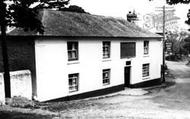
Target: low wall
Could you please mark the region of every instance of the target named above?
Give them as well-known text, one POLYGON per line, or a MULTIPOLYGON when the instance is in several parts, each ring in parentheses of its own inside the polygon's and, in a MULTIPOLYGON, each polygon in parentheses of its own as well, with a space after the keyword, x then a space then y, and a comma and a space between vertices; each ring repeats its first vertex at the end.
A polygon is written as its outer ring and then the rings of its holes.
POLYGON ((4 74, 0 73, 0 104, 5 104, 5 97, 4 84, 4 80, 3 75, 4 74))
POLYGON ((10 72, 11 84, 11 97, 18 96, 27 97, 25 98, 32 99, 32 85, 31 72, 28 70, 20 70, 22 71, 18 71, 10 72))
MULTIPOLYGON (((25 98, 32 99, 32 85, 31 72, 28 70, 22 70, 20 71, 16 71, 10 72, 11 84, 11 97, 18 96, 27 97, 25 98)), ((3 104, 5 101, 5 97, 4 82, 3 73, 0 73, 0 100, 3 104)))

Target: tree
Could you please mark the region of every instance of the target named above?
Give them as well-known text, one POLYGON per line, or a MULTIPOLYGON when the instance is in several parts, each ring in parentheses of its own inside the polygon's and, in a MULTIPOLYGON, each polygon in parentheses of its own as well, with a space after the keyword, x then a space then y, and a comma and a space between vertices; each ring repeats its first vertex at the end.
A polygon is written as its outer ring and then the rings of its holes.
MULTIPOLYGON (((188 66, 190 63, 190 59, 189 55, 190 51, 190 42, 188 37, 187 39, 185 39, 183 47, 186 51, 188 55, 188 64, 187 62, 188 66)), ((185 4, 189 4, 190 2, 190 0, 166 0, 168 4, 173 5, 171 4, 176 4, 180 3, 185 4)), ((187 21, 186 19, 185 23, 190 26, 190 8, 187 14, 187 21)), ((187 30, 190 31, 190 29, 187 30)))
MULTIPOLYGON (((166 3, 170 5, 177 4, 179 3, 186 4, 190 3, 190 0, 166 0, 166 3)), ((154 0, 150 0, 148 1, 152 1, 154 0)))
POLYGON ((67 5, 69 4, 70 0, 40 0, 40 5, 38 5, 38 8, 53 8, 59 10, 64 9, 66 6, 67 5))
POLYGON ((187 51, 189 55, 190 53, 190 36, 184 39, 185 43, 184 47, 187 51))
POLYGON ((83 8, 75 5, 72 5, 67 8, 60 9, 63 11, 75 12, 80 13, 87 13, 83 8))
POLYGON ((172 56, 169 56, 170 58, 170 60, 176 60, 183 59, 182 55, 183 56, 187 56, 188 54, 188 50, 186 46, 187 45, 186 41, 188 34, 188 33, 183 31, 179 33, 177 32, 168 32, 166 36, 167 36, 167 42, 168 42, 172 43, 172 47, 171 48, 172 52, 172 56), (174 58, 171 59, 171 57, 172 57, 174 58))
POLYGON ((188 37, 184 40, 185 42, 184 48, 187 50, 188 54, 188 59, 187 57, 188 62, 187 65, 190 65, 190 58, 189 53, 190 55, 190 36, 188 37))
POLYGON ((0 0, 0 16, 1 38, 1 43, 2 51, 4 74, 5 92, 5 96, 6 98, 10 98, 11 97, 10 84, 10 79, 9 68, 8 57, 6 39, 6 30, 7 26, 21 27, 22 28, 26 31, 30 30, 33 31, 43 34, 44 30, 43 29, 43 24, 42 24, 40 19, 39 18, 39 9, 47 7, 52 8, 56 8, 60 9, 69 3, 70 0, 0 0), (35 3, 37 2, 41 3, 38 6, 34 7, 31 6, 35 3))
POLYGON ((166 0, 167 4, 171 5, 180 3, 185 4, 186 4, 190 3, 190 0, 166 0))
POLYGON ((38 18, 38 13, 36 9, 30 8, 30 5, 37 1, 35 0, 27 0, 29 1, 23 0, 1 0, 0 3, 0 13, 1 19, 0 17, 1 35, 1 43, 3 60, 4 70, 4 74, 5 92, 5 96, 6 98, 10 98, 11 96, 10 85, 10 81, 9 66, 7 49, 6 38, 6 30, 7 26, 11 26, 20 27, 24 28, 24 30, 35 30, 38 32, 43 33, 43 26, 41 22, 38 18), (7 3, 8 2, 10 3, 7 3))

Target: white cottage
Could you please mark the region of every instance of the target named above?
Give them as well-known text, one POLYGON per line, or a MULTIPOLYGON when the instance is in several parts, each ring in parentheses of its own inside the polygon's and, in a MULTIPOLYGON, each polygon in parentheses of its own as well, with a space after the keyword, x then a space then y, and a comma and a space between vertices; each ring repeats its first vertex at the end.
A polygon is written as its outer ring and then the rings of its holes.
POLYGON ((162 49, 161 37, 157 35, 144 30, 131 23, 127 22, 126 20, 94 15, 77 13, 56 11, 50 10, 46 10, 42 12, 42 21, 45 27, 44 35, 36 34, 22 31, 18 29, 11 32, 11 36, 18 35, 24 39, 32 39, 34 48, 34 53, 33 51, 35 61, 33 74, 34 74, 32 82, 33 92, 33 97, 34 95, 38 101, 46 101, 60 99, 68 100, 100 95, 125 89, 125 87, 130 87, 132 88, 141 87, 158 84, 161 82, 162 49))

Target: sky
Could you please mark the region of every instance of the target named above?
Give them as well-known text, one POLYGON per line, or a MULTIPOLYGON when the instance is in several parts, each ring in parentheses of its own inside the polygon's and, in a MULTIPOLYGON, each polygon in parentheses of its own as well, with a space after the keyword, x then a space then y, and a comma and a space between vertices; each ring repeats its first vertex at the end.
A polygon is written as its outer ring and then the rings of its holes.
MULTIPOLYGON (((149 0, 71 0, 70 3, 72 5, 77 5, 81 7, 86 11, 92 14, 107 16, 117 17, 126 19, 126 14, 130 11, 131 11, 135 10, 136 12, 140 17, 141 20, 143 16, 149 13, 158 13, 158 11, 156 11, 156 7, 161 7, 164 5, 169 6, 167 5, 166 5, 165 0, 154 0, 150 2, 149 0)), ((185 29, 189 27, 183 23, 187 19, 186 15, 187 16, 188 9, 190 9, 190 4, 188 5, 180 4, 179 4, 171 6, 174 7, 176 10, 176 16, 180 17, 181 18, 179 21, 179 25, 183 30, 183 28, 185 29)))

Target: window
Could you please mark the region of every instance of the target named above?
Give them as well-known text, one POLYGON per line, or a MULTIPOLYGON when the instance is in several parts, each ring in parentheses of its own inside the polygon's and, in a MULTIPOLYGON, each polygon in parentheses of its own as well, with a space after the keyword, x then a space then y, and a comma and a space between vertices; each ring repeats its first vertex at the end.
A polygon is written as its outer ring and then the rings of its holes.
POLYGON ((110 84, 110 69, 104 69, 103 72, 103 85, 107 85, 110 84))
POLYGON ((144 77, 148 77, 149 75, 149 64, 143 64, 142 75, 144 77))
POLYGON ((78 60, 78 42, 67 42, 68 58, 68 61, 78 60))
POLYGON ((79 74, 77 73, 73 74, 70 74, 68 75, 69 79, 69 92, 73 92, 78 91, 78 86, 79 78, 79 74))
POLYGON ((125 42, 121 43, 121 48, 120 46, 121 50, 121 54, 120 52, 121 58, 125 58, 134 57, 136 56, 136 46, 135 42, 125 42))
POLYGON ((149 41, 144 41, 144 53, 145 55, 149 54, 149 41))
POLYGON ((103 41, 103 58, 110 58, 110 41, 103 41))

